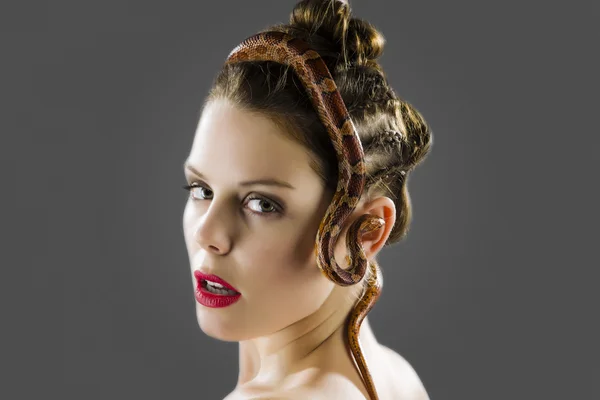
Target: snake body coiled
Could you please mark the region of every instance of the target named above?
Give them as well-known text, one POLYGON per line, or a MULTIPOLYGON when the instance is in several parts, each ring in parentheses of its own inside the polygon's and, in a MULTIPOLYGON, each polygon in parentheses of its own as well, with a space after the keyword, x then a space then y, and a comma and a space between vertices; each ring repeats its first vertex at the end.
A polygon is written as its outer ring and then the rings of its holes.
POLYGON ((354 210, 361 197, 366 179, 366 170, 362 145, 348 111, 326 64, 319 54, 310 48, 307 42, 282 32, 266 31, 249 37, 231 51, 225 64, 249 61, 271 61, 290 66, 301 81, 321 121, 326 128, 337 155, 339 175, 337 189, 319 227, 316 239, 315 251, 319 268, 327 278, 339 285, 346 286, 357 284, 364 278, 368 265, 371 273, 371 279, 366 289, 354 306, 347 320, 346 334, 350 351, 372 400, 378 399, 372 377, 367 367, 358 337, 360 325, 380 295, 382 284, 381 273, 376 261, 368 262, 358 236, 381 228, 384 223, 383 219, 370 214, 361 215, 349 226, 346 242, 350 269, 343 269, 337 263, 334 255, 335 245, 346 220, 354 210))

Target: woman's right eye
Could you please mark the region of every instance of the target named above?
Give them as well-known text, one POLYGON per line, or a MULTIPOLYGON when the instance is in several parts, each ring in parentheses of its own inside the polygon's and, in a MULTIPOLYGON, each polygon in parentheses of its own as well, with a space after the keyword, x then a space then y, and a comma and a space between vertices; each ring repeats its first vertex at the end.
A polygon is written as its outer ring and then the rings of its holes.
MULTIPOLYGON (((191 195, 193 193, 192 190, 195 189, 206 189, 205 187, 200 185, 196 183, 192 183, 194 184, 184 186, 183 188, 189 191, 190 191, 191 195)), ((201 199, 205 199, 203 196, 201 199)), ((210 193, 210 190, 209 191, 210 193)))

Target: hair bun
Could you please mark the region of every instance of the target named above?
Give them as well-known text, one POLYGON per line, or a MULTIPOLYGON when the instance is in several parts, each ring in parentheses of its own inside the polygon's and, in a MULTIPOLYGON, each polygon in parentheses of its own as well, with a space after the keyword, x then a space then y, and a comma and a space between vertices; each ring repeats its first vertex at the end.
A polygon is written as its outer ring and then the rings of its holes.
POLYGON ((289 23, 292 28, 306 32, 311 36, 317 35, 331 43, 347 64, 365 65, 375 60, 382 54, 385 40, 382 34, 369 23, 363 20, 351 17, 350 7, 346 2, 338 0, 302 0, 296 4, 291 14, 289 23))

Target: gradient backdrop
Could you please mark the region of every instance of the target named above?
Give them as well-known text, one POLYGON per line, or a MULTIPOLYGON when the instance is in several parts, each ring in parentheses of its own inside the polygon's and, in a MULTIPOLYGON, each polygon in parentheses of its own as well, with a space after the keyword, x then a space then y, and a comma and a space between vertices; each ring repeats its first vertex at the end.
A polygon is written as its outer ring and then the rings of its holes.
MULTIPOLYGON (((286 22, 295 1, 120 1, 4 2, 0 12, 2 206, 2 362, 5 366, 0 391, 2 399, 220 399, 234 388, 237 376, 237 345, 209 339, 199 330, 181 221, 187 194, 182 166, 192 143, 201 104, 214 74, 232 48, 249 35, 273 23, 286 22)), ((600 399, 597 214, 598 106, 598 2, 504 1, 411 1, 353 0, 354 15, 371 21, 388 39, 382 63, 396 92, 422 112, 433 130, 434 144, 429 157, 409 178, 414 217, 407 240, 380 254, 386 287, 370 318, 379 341, 401 353, 415 368, 433 399, 600 399)))

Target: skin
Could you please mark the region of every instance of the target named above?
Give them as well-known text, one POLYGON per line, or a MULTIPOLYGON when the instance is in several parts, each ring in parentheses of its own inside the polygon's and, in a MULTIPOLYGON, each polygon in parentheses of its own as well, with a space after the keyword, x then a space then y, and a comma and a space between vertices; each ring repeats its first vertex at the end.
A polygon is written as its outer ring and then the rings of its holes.
MULTIPOLYGON (((323 181, 309 166, 309 155, 305 148, 282 135, 277 126, 264 116, 237 108, 225 100, 216 100, 206 105, 199 122, 187 163, 203 174, 205 179, 186 169, 186 182, 200 184, 186 204, 183 217, 184 236, 190 262, 192 282, 195 289, 194 270, 216 274, 238 289, 243 295, 235 304, 220 309, 208 308, 196 302, 198 324, 204 333, 219 340, 239 342, 240 368, 235 393, 249 395, 293 388, 333 384, 339 394, 340 387, 355 388, 355 395, 367 395, 346 348, 343 332, 344 322, 352 307, 359 286, 341 287, 328 280, 318 268, 314 257, 315 235, 332 195, 325 190, 323 181), (239 186, 240 182, 263 178, 274 178, 291 184, 294 189, 263 185, 239 186), (343 382, 334 382, 327 371, 347 377, 343 382), (275 210, 278 204, 285 208, 279 213, 275 210), (255 196, 262 199, 248 199, 255 196)), ((388 197, 379 197, 368 201, 362 200, 348 219, 337 243, 335 258, 342 266, 346 256, 345 236, 352 221, 364 213, 376 215, 388 221, 383 227, 361 238, 367 259, 373 259, 385 243, 395 220, 395 206, 388 197)), ((364 353, 377 385, 382 375, 370 366, 387 357, 388 349, 378 343, 370 328, 368 318, 363 321, 360 338, 364 353)))

